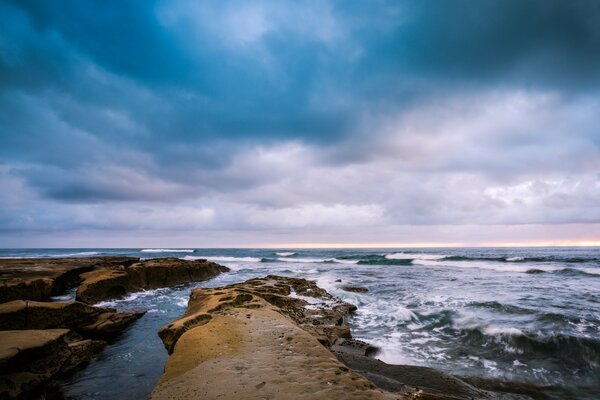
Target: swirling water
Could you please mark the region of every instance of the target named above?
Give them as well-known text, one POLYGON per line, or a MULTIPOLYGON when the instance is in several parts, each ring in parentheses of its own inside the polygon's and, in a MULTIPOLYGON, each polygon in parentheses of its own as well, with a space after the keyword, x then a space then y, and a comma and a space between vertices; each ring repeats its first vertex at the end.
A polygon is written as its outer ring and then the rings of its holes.
POLYGON ((546 385, 557 385, 569 390, 573 398, 586 399, 600 398, 600 248, 442 248, 438 249, 333 250, 211 249, 38 249, 0 250, 1 257, 49 257, 111 255, 127 255, 145 258, 172 256, 186 259, 207 258, 230 267, 232 271, 207 282, 132 294, 122 299, 101 304, 124 310, 147 310, 146 314, 85 369, 64 382, 65 393, 77 399, 145 398, 151 391, 162 372, 167 356, 156 333, 161 326, 177 318, 184 312, 191 288, 220 286, 270 274, 302 277, 313 280, 332 293, 358 306, 358 312, 349 320, 354 336, 382 348, 377 357, 389 363, 431 366, 456 375, 504 379, 546 385), (350 283, 369 288, 368 293, 353 293, 342 291, 342 285, 350 283))

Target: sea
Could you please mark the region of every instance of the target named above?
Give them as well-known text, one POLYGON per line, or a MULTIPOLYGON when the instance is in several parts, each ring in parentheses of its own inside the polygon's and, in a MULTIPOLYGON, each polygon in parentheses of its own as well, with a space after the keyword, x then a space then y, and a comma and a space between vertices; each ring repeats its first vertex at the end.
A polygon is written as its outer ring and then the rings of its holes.
MULTIPOLYGON (((348 321, 354 337, 377 346, 380 350, 376 357, 388 363, 428 366, 459 376, 479 377, 546 385, 563 388, 574 399, 600 399, 600 247, 561 248, 439 248, 363 249, 178 249, 172 248, 120 249, 0 249, 0 257, 86 257, 95 256, 176 257, 188 260, 203 258, 228 266, 231 270, 210 281, 129 294, 126 298, 98 304, 122 310, 145 310, 146 314, 102 352, 89 366, 62 383, 64 394, 74 399, 146 399, 163 371, 167 354, 157 334, 158 329, 184 314, 191 288, 222 286, 272 274, 310 279, 334 295, 359 307, 348 321), (368 288, 366 293, 346 292, 341 287, 350 284, 368 288)), ((54 300, 70 300, 75 297, 72 290, 54 300)))

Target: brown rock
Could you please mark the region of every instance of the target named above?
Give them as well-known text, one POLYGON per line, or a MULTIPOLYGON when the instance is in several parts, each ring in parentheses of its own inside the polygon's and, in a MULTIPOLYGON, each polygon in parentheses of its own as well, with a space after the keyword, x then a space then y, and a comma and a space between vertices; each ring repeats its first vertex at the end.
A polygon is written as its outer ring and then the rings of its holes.
POLYGON ((349 330, 343 328, 343 316, 355 306, 336 300, 312 282, 306 280, 271 276, 221 288, 193 290, 186 314, 180 319, 162 329, 160 335, 171 354, 163 376, 152 394, 152 399, 223 398, 250 399, 394 399, 407 398, 400 394, 391 394, 378 389, 362 376, 345 367, 319 342, 328 343, 340 333, 349 334, 349 330))
POLYGON ((172 286, 191 282, 207 280, 229 270, 228 268, 205 260, 188 261, 175 258, 156 259, 144 260, 128 265, 98 268, 80 275, 83 280, 77 291, 77 299, 87 303, 94 303, 104 300, 121 297, 127 293, 137 291, 172 286))
POLYGON ((21 300, 0 304, 0 330, 20 330, 65 328, 73 330, 85 337, 108 337, 123 330, 144 314, 143 312, 135 312, 131 313, 117 312, 113 309, 109 308, 91 306, 80 302, 40 302, 21 300))
POLYGON ((138 261, 138 258, 128 257, 93 257, 89 258, 50 258, 28 259, 0 259, 0 303, 17 299, 42 301, 47 300, 53 295, 57 295, 78 284, 80 280, 79 275, 98 267, 108 267, 116 265, 125 265, 138 261))
POLYGON ((368 289, 367 288, 355 285, 345 285, 341 286, 341 289, 345 291, 359 293, 364 293, 368 292, 368 289))
POLYGON ((49 329, 45 330, 32 330, 0 331, 0 398, 29 398, 28 393, 35 391, 50 380, 73 372, 89 361, 105 344, 105 342, 90 340, 82 340, 75 334, 70 333, 68 329, 49 329))

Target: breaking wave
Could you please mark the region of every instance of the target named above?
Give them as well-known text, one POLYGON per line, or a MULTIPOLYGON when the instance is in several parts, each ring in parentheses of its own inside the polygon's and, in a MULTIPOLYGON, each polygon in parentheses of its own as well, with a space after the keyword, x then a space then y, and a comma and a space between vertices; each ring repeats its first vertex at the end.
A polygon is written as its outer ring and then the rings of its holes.
POLYGON ((193 253, 196 251, 192 249, 155 249, 149 248, 151 249, 144 249, 140 250, 140 252, 147 253, 193 253))

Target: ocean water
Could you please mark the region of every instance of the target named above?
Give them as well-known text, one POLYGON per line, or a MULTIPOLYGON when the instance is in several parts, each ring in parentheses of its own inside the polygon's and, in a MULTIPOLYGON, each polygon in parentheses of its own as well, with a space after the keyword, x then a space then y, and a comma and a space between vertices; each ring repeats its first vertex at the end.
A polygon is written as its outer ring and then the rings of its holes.
POLYGON ((559 386, 569 390, 573 399, 600 399, 600 248, 442 248, 437 249, 355 249, 333 250, 209 249, 0 249, 0 257, 52 257, 110 255, 125 255, 147 258, 171 256, 186 259, 205 258, 230 267, 232 271, 207 282, 131 294, 121 300, 99 303, 122 310, 147 310, 146 315, 121 336, 84 370, 64 382, 65 393, 76 399, 143 399, 150 393, 163 370, 167 355, 157 334, 160 327, 179 317, 184 312, 191 288, 220 286, 270 274, 301 277, 313 280, 333 294, 359 307, 349 321, 354 336, 381 348, 377 358, 389 363, 430 366, 460 376, 473 376, 559 386), (350 283, 368 288, 368 293, 348 293, 340 287, 350 283))

